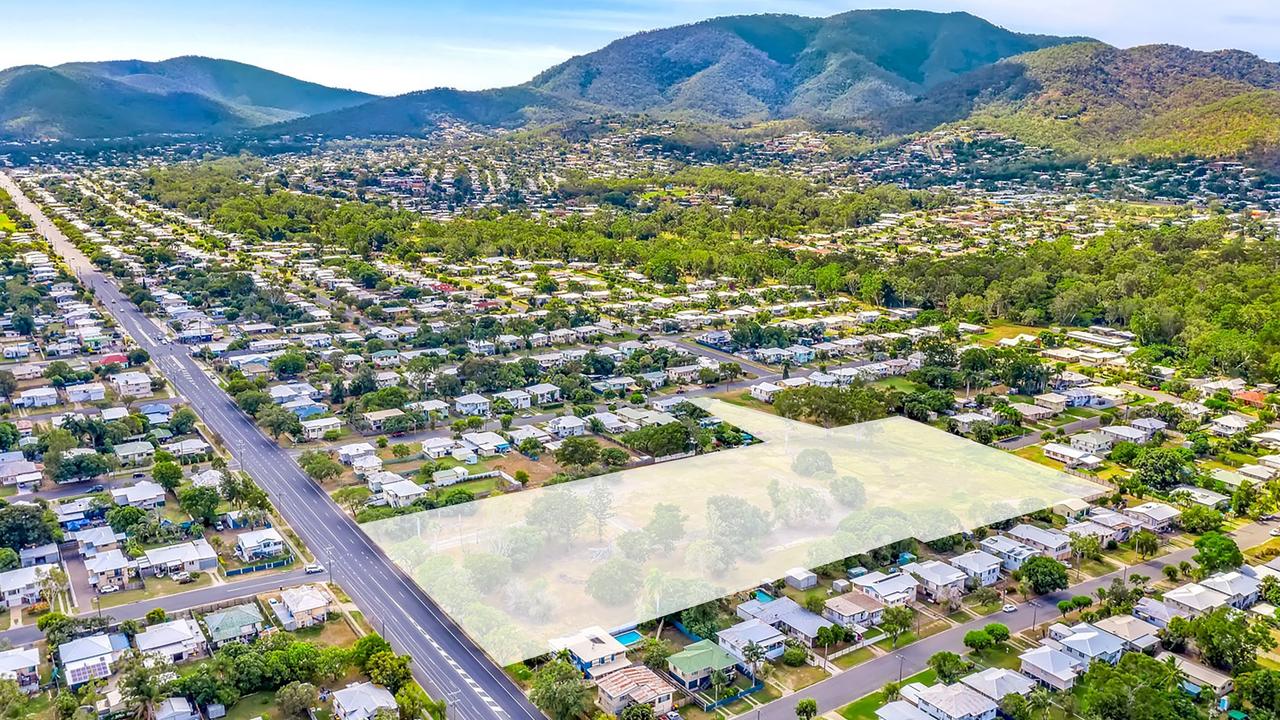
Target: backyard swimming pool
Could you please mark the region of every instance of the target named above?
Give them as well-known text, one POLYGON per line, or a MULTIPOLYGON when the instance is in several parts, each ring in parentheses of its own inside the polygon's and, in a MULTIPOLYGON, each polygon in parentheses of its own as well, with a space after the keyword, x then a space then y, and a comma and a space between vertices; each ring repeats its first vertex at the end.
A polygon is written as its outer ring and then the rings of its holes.
POLYGON ((643 639, 643 635, 635 630, 631 630, 615 636, 615 639, 625 646, 629 647, 638 643, 643 639))
POLYGON ((760 589, 756 589, 754 595, 756 600, 762 603, 767 603, 776 599, 772 594, 760 589))

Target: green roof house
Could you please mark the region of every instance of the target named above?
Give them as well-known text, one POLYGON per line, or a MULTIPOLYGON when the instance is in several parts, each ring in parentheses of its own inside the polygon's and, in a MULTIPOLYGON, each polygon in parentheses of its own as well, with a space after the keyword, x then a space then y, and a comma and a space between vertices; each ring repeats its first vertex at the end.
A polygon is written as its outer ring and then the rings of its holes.
POLYGON ((258 607, 252 603, 246 603, 206 614, 204 620, 212 645, 215 649, 230 642, 250 642, 262 631, 264 619, 258 607))
POLYGON ((672 676, 681 683, 685 689, 698 689, 709 685, 712 673, 720 669, 732 680, 737 659, 711 640, 705 639, 688 646, 680 652, 672 655, 668 658, 668 669, 672 676))

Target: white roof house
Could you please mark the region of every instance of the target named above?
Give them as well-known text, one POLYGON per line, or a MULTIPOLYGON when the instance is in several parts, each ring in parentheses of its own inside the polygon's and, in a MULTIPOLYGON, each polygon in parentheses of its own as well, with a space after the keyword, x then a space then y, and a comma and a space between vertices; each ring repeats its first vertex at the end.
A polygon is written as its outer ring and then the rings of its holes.
POLYGON ((1028 695, 1036 686, 1035 682, 1023 674, 1005 668, 993 667, 960 679, 962 683, 992 700, 998 702, 1009 694, 1028 695))
POLYGON ((964 684, 959 683, 952 685, 936 685, 924 689, 917 695, 917 707, 929 715, 940 720, 990 720, 995 717, 997 706, 993 700, 964 684))
POLYGON ((207 642, 199 625, 195 620, 188 618, 181 618, 150 626, 135 636, 135 644, 141 653, 158 655, 170 661, 176 662, 203 654, 207 651, 207 642))
POLYGON ((1192 615, 1198 615, 1230 604, 1230 597, 1216 590, 1211 589, 1198 583, 1190 583, 1166 592, 1163 596, 1164 603, 1174 608, 1183 610, 1192 615))
POLYGON ((369 682, 351 683, 346 687, 333 692, 332 697, 333 715, 340 720, 369 720, 382 708, 394 710, 397 706, 395 699, 388 689, 369 682))

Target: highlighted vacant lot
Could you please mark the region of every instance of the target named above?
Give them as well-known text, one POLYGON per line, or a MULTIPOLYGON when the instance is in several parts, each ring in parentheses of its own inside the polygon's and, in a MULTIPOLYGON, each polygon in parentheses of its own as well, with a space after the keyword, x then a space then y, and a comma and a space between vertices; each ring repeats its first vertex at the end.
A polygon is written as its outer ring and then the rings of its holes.
POLYGON ((549 641, 591 626, 618 628, 677 611, 783 576, 790 568, 824 565, 910 536, 926 541, 1104 491, 1097 485, 898 416, 829 430, 710 399, 694 401, 712 414, 765 440, 759 444, 369 523, 363 529, 501 665, 549 651, 549 641))

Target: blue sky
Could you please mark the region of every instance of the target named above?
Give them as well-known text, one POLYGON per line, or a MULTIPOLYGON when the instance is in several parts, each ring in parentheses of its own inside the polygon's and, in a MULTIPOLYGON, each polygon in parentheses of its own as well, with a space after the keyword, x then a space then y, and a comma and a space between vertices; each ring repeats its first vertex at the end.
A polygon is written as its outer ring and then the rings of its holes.
POLYGON ((3 14, 8 30, 0 47, 0 66, 130 58, 156 60, 188 53, 239 60, 326 84, 389 94, 444 85, 472 89, 521 83, 547 67, 631 33, 728 14, 782 12, 821 16, 862 7, 906 7, 940 11, 965 10, 1016 31, 1092 36, 1122 47, 1163 41, 1202 49, 1241 48, 1280 61, 1280 3, 1264 0, 907 0, 897 2, 849 0, 500 0, 362 0, 220 0, 204 3, 145 0, 55 0, 42 3, 4 3, 3 14))

